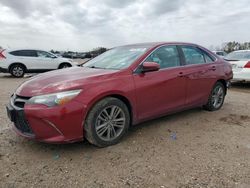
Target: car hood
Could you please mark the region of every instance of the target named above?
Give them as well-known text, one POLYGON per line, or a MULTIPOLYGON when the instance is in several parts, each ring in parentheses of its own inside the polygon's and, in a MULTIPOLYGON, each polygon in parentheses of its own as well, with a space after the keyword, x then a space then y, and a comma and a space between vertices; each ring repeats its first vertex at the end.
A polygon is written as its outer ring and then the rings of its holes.
POLYGON ((19 86, 15 93, 20 96, 31 97, 41 95, 69 90, 82 89, 84 84, 88 84, 94 82, 102 81, 105 79, 110 79, 113 74, 120 72, 119 70, 96 69, 92 68, 82 67, 75 67, 59 70, 53 71, 38 75, 25 82, 19 86))

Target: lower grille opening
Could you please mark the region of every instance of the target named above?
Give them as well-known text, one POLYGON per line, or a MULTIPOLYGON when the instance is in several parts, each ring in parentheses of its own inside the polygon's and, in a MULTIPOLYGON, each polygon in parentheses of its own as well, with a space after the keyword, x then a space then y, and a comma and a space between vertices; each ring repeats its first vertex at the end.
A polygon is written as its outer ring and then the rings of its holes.
POLYGON ((24 111, 16 111, 14 123, 15 127, 23 133, 33 134, 33 133, 28 123, 28 122, 25 117, 24 111))

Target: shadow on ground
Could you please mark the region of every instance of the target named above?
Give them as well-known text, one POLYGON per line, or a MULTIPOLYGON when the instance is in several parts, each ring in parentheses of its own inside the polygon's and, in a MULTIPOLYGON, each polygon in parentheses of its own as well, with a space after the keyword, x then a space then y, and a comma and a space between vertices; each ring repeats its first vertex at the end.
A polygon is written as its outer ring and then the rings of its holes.
POLYGON ((234 82, 236 83, 232 83, 231 88, 232 90, 236 90, 237 91, 250 93, 250 82, 234 82))

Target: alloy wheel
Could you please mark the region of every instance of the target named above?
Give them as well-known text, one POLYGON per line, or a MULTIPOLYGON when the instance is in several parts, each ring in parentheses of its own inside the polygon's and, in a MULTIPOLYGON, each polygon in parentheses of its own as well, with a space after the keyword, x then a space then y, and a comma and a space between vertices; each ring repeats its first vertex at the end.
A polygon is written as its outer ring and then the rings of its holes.
POLYGON ((126 120, 124 111, 119 107, 114 105, 107 107, 101 111, 97 118, 95 128, 97 134, 100 139, 104 141, 111 141, 119 137, 125 127, 126 120))
POLYGON ((22 67, 17 66, 15 67, 14 67, 12 71, 14 76, 19 77, 23 75, 24 71, 22 67))
POLYGON ((220 85, 219 85, 215 87, 212 93, 212 103, 213 107, 217 109, 218 108, 223 104, 224 94, 225 96, 224 92, 224 88, 220 85))

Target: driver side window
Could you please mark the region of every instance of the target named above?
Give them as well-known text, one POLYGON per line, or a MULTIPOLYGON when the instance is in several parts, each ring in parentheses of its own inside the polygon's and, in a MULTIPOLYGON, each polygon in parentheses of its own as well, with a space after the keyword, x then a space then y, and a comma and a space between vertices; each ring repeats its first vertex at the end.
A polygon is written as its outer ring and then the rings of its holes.
POLYGON ((160 69, 175 67, 180 66, 180 60, 177 48, 176 46, 164 46, 155 50, 145 61, 148 62, 155 62, 159 64, 160 65, 160 69))

